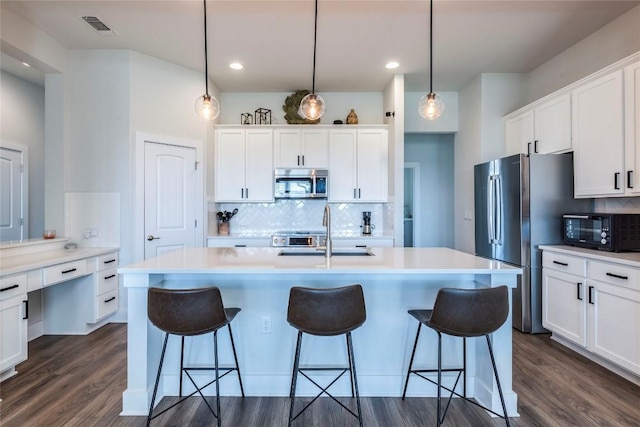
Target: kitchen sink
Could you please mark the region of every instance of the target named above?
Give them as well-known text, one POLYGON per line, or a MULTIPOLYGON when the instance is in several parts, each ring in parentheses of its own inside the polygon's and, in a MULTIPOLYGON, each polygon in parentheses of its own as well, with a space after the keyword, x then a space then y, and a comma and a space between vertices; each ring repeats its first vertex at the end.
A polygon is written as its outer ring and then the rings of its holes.
MULTIPOLYGON (((286 248, 281 250, 278 254, 278 256, 324 256, 324 251, 306 248, 286 248)), ((332 252, 332 256, 375 256, 368 248, 335 248, 332 252)))

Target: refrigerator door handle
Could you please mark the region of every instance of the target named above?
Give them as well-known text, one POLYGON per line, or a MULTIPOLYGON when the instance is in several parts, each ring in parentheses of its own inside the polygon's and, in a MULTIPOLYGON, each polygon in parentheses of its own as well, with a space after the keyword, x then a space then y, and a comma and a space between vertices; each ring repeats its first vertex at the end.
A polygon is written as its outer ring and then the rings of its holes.
POLYGON ((496 192, 498 196, 496 206, 497 208, 495 213, 496 219, 495 239, 495 243, 501 244, 502 238, 502 214, 503 210, 502 183, 502 179, 499 174, 496 178, 496 192))
POLYGON ((488 237, 488 243, 492 244, 494 240, 494 224, 493 215, 494 193, 494 189, 493 176, 488 176, 487 208, 487 215, 488 237))

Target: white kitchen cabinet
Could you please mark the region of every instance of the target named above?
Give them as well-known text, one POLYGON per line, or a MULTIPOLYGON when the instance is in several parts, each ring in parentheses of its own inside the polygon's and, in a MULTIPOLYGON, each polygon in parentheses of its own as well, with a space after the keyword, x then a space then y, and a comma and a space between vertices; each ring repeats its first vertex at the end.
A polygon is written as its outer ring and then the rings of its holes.
POLYGON ((571 95, 567 93, 552 98, 543 102, 529 110, 518 114, 512 117, 507 117, 505 121, 505 138, 507 155, 522 153, 536 153, 541 154, 566 152, 572 149, 571 130, 571 95))
POLYGON ((311 127, 312 128, 298 129, 276 129, 274 135, 274 168, 305 168, 324 169, 328 168, 329 159, 329 133, 328 129, 317 128, 311 127))
POLYGON ((240 128, 221 128, 216 130, 215 157, 215 202, 270 202, 274 201, 273 190, 273 130, 265 128, 244 129, 240 128))
POLYGON ((14 367, 19 363, 27 359, 27 331, 28 327, 27 320, 27 313, 28 309, 27 304, 27 274, 23 273, 4 277, 0 279, 0 381, 10 377, 16 374, 14 367))
POLYGON ((386 202, 388 195, 388 137, 386 128, 374 128, 352 129, 344 128, 330 131, 329 172, 329 202, 386 202))
POLYGON ((574 151, 574 193, 576 198, 587 197, 619 196, 625 193, 624 124, 623 70, 618 70, 581 85, 572 91, 572 127, 574 151))
POLYGON ((119 290, 119 283, 117 271, 118 263, 118 252, 114 252, 96 257, 95 262, 96 262, 94 278, 94 309, 91 321, 94 323, 116 312, 118 308, 119 290))
POLYGON ((638 195, 640 192, 640 61, 625 68, 624 72, 625 82, 625 154, 626 176, 625 188, 628 195, 638 195))
POLYGON ((393 247, 394 239, 389 237, 367 236, 360 237, 340 238, 333 238, 332 243, 334 247, 366 247, 370 248, 387 247, 393 247))
POLYGON ((635 375, 640 375, 640 335, 637 328, 640 323, 640 267, 636 265, 628 265, 627 259, 636 255, 614 254, 605 254, 591 250, 575 250, 575 256, 543 247, 543 326, 559 336, 584 348, 586 352, 601 357, 595 361, 604 360, 635 375), (612 261, 602 261, 608 257, 612 261))
POLYGON ((226 248, 241 247, 271 247, 271 237, 209 237, 207 240, 207 246, 210 247, 226 248))
POLYGON ((543 254, 543 273, 542 290, 543 294, 542 323, 545 328, 583 347, 587 347, 587 315, 585 294, 587 290, 586 267, 586 261, 577 257, 545 252, 543 254))

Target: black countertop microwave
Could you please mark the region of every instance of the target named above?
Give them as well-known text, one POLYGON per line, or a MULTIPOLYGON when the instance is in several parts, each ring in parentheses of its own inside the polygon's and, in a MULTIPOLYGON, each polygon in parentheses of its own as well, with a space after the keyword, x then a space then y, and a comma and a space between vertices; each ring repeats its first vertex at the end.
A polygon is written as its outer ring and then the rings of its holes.
POLYGON ((640 250, 640 214, 606 214, 595 213, 591 214, 563 214, 564 240, 566 245, 616 252, 640 250))

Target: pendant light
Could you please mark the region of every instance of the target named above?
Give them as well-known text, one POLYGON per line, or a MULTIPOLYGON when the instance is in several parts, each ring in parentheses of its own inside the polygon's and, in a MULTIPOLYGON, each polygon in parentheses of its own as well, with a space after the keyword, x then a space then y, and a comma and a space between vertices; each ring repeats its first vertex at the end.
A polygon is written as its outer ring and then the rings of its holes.
POLYGON ((205 94, 197 98, 195 105, 195 110, 197 114, 207 121, 211 121, 218 117, 220 110, 220 106, 217 99, 209 94, 208 89, 208 66, 207 43, 207 9, 206 0, 204 0, 204 45, 205 67, 205 94))
POLYGON ((422 117, 428 120, 434 120, 441 116, 445 107, 441 97, 433 92, 433 0, 430 0, 430 89, 429 93, 423 96, 419 102, 418 111, 422 117))
POLYGON ((314 34, 313 67, 312 88, 312 92, 303 98, 299 109, 299 114, 306 119, 311 120, 319 120, 324 113, 325 109, 325 104, 323 98, 319 95, 315 94, 315 82, 316 60, 317 29, 318 11, 318 0, 315 0, 315 13, 314 34))

